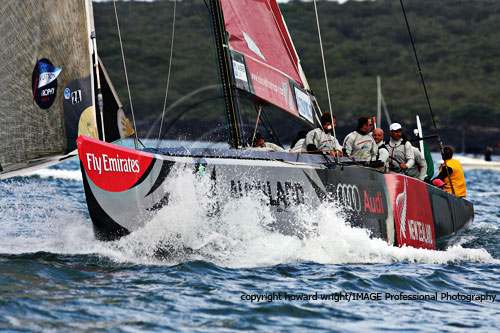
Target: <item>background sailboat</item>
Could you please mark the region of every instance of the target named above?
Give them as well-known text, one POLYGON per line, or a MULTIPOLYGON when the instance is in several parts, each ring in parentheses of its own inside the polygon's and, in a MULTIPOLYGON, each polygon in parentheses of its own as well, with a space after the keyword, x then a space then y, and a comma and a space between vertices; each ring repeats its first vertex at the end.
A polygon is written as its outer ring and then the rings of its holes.
POLYGON ((382 93, 381 80, 380 76, 377 76, 377 112, 376 121, 380 124, 377 126, 382 127, 382 121, 381 123, 382 115, 382 107, 384 111, 384 113, 385 119, 387 123, 387 128, 389 128, 392 122, 386 105, 385 100, 382 93))

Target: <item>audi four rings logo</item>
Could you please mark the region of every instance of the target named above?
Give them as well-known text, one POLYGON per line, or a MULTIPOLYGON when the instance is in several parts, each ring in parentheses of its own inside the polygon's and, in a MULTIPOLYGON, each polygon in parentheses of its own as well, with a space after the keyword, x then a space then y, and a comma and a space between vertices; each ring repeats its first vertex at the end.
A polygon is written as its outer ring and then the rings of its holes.
POLYGON ((359 191, 356 185, 338 183, 336 191, 337 197, 340 202, 346 206, 358 212, 362 211, 361 210, 361 203, 359 191))

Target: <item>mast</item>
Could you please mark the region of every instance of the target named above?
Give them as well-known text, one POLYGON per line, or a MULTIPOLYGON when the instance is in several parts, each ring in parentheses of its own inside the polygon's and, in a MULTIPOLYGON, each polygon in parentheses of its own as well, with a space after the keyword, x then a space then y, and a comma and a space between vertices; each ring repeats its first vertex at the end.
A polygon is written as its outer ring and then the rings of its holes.
POLYGON ((380 76, 377 75, 377 112, 377 116, 376 120, 380 123, 380 128, 382 125, 380 118, 381 120, 381 108, 382 100, 381 87, 380 76))
POLYGON ((218 64, 224 98, 228 129, 228 142, 231 148, 241 148, 242 146, 241 128, 239 118, 239 112, 231 80, 230 54, 226 37, 226 33, 220 0, 210 0, 210 10, 214 32, 214 38, 217 54, 218 64))
MULTIPOLYGON (((97 71, 97 79, 99 87, 99 94, 100 92, 100 84, 97 61, 97 51, 95 31, 93 16, 93 12, 92 1, 88 0, 85 0, 86 17, 87 25, 87 31, 89 38, 90 75, 91 95, 91 101, 93 108, 93 114, 96 133, 98 133, 97 126, 97 112, 95 102, 94 75, 95 74, 94 70, 97 71), (95 63, 93 66, 92 62, 92 58, 94 55, 94 59, 95 63)), ((102 95, 100 95, 100 99, 101 103, 100 108, 102 111, 102 95)), ((105 124, 101 123, 103 133, 104 133, 104 125, 105 124)), ((101 113, 101 120, 103 119, 103 115, 101 113)), ((103 135, 103 142, 105 140, 103 135)))
POLYGON ((384 112, 386 119, 389 128, 391 124, 391 121, 389 113, 382 93, 381 86, 381 80, 380 76, 377 76, 377 118, 376 118, 379 123, 379 127, 382 127, 381 114, 381 110, 383 106, 384 112))
POLYGON ((427 91, 422 71, 416 50, 415 45, 411 31, 403 2, 403 0, 400 0, 400 3, 405 20, 406 25, 412 46, 413 51, 418 70, 418 72, 428 107, 434 125, 435 131, 437 137, 441 155, 443 159, 444 164, 448 179, 449 179, 451 189, 453 194, 455 194, 455 192, 444 154, 443 144, 439 135, 439 134, 436 122, 430 101, 427 91))

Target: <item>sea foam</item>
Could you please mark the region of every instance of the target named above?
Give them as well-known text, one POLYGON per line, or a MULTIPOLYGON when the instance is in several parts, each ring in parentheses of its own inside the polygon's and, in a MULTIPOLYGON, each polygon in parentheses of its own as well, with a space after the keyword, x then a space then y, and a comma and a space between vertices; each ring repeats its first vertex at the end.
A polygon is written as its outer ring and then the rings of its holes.
MULTIPOLYGON (((27 181, 3 183, 0 205, 3 213, 0 222, 2 228, 0 253, 17 253, 45 251, 55 253, 82 254, 89 253, 103 255, 119 262, 131 262, 172 265, 191 260, 202 260, 226 267, 257 267, 291 263, 310 262, 325 264, 353 264, 407 262, 417 262, 443 264, 465 262, 500 263, 485 250, 467 248, 457 245, 444 251, 435 251, 405 247, 400 248, 389 245, 383 240, 372 238, 367 230, 350 226, 342 212, 342 207, 334 203, 322 204, 317 208, 298 206, 292 209, 292 225, 302 231, 302 237, 284 235, 273 228, 276 219, 272 210, 265 204, 260 193, 251 193, 239 198, 233 198, 224 193, 216 193, 210 177, 193 174, 191 170, 175 169, 164 186, 171 195, 168 205, 162 208, 153 220, 140 229, 115 242, 99 242, 93 236, 91 223, 84 211, 84 205, 75 203, 73 198, 62 195, 56 188, 27 181)), ((38 176, 73 177, 73 171, 66 170, 38 171, 38 176)))
POLYGON ((157 216, 143 228, 112 244, 121 254, 123 259, 130 260, 136 256, 142 260, 174 264, 190 260, 206 260, 225 267, 253 267, 302 262, 313 262, 325 264, 352 264, 406 262, 418 262, 442 264, 464 262, 498 262, 486 250, 465 248, 459 245, 449 248, 444 251, 436 251, 407 247, 397 248, 380 239, 371 238, 368 230, 354 227, 347 223, 341 206, 333 203, 323 204, 314 209, 306 206, 298 206, 293 209, 293 225, 301 230, 305 231, 303 237, 283 235, 272 227, 276 220, 271 208, 263 203, 262 196, 258 193, 251 193, 240 198, 233 198, 221 193, 214 193, 213 185, 208 177, 201 177, 186 170, 176 170, 173 177, 165 184, 167 190, 171 195, 169 204, 161 209, 157 216))

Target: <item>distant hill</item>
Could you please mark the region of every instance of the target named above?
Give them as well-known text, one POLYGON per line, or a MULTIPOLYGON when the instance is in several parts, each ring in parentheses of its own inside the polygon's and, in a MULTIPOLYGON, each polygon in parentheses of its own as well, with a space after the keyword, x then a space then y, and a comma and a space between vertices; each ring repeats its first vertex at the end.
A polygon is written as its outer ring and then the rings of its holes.
MULTIPOLYGON (((452 144, 460 151, 463 131, 467 149, 483 149, 485 145, 497 146, 500 139, 500 21, 500 0, 442 0, 406 0, 405 5, 431 102, 445 144, 452 144)), ((431 134, 433 130, 427 106, 421 90, 399 1, 388 0, 384 1, 350 1, 342 5, 329 1, 318 1, 318 7, 330 89, 333 95, 333 107, 339 121, 339 136, 343 136, 354 127, 360 114, 374 116, 376 112, 376 76, 381 75, 383 93, 393 120, 402 122, 409 130, 417 113, 422 117, 425 132, 431 134)), ((157 117, 163 107, 172 33, 173 1, 152 2, 118 2, 118 11, 136 117, 150 122, 157 117)), ((174 101, 201 87, 218 84, 218 80, 207 9, 203 1, 177 1, 174 54, 168 100, 174 101)), ((309 82, 323 109, 327 109, 328 105, 313 6, 311 2, 292 1, 280 6, 309 82)), ((93 4, 99 52, 128 111, 129 106, 112 2, 98 2, 93 4)), ((202 117, 198 112, 190 117, 202 117)))

